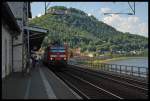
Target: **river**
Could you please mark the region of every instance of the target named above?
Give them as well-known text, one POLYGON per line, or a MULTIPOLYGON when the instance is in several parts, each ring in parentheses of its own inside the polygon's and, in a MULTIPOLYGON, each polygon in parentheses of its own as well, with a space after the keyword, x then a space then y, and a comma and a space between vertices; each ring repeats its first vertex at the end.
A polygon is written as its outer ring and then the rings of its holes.
POLYGON ((144 67, 148 68, 148 57, 129 57, 131 58, 117 60, 113 60, 106 63, 112 64, 125 65, 133 66, 144 67))
MULTIPOLYGON (((148 64, 148 57, 131 57, 124 59, 120 59, 109 61, 106 63, 111 64, 125 65, 132 66, 141 67, 143 68, 139 68, 140 70, 139 69, 140 73, 142 73, 143 71, 144 74, 140 74, 140 76, 144 77, 148 76, 146 74, 147 74, 148 64)), ((133 71, 139 72, 138 71, 138 68, 133 68, 133 71)), ((128 67, 127 71, 128 69, 131 70, 131 67, 128 67)), ((136 73, 132 74, 135 75, 139 75, 136 73)), ((124 68, 125 70, 125 67, 124 68)))

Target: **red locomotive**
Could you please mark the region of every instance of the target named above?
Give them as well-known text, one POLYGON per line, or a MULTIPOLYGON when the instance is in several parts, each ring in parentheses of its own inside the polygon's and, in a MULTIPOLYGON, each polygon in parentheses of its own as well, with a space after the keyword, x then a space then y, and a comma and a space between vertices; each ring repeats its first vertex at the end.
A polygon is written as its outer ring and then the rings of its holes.
POLYGON ((68 56, 68 48, 66 44, 61 45, 57 44, 55 44, 48 46, 45 50, 45 51, 43 59, 44 64, 48 65, 49 67, 51 64, 52 67, 57 65, 61 66, 59 68, 62 66, 67 66, 68 56))

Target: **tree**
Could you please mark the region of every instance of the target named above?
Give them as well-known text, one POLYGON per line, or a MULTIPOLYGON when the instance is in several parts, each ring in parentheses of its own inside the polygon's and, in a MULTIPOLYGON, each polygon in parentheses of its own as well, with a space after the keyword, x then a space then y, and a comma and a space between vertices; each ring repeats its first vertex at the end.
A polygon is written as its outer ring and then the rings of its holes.
MULTIPOLYGON (((146 49, 148 49, 148 38, 142 36, 131 34, 127 32, 125 33, 118 31, 114 28, 112 26, 108 25, 101 21, 99 21, 93 16, 87 16, 87 14, 80 10, 73 8, 68 8, 61 6, 54 6, 56 7, 51 7, 59 10, 70 10, 71 12, 70 14, 64 15, 56 15, 48 14, 35 18, 30 21, 30 25, 39 26, 43 28, 49 29, 48 38, 50 41, 59 40, 63 42, 68 42, 69 45, 70 43, 70 48, 81 47, 81 49, 83 52, 87 50, 92 51, 105 50, 109 51, 116 50, 114 51, 121 50, 130 51, 135 50, 139 50, 143 51, 146 49)), ((46 46, 48 43, 48 42, 45 38, 42 45, 46 46)))

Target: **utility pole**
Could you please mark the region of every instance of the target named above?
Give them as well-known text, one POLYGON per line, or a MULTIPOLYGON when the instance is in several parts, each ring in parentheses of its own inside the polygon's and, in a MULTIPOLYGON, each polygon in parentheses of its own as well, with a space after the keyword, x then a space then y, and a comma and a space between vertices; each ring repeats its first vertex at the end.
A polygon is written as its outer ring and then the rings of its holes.
MULTIPOLYGON (((29 43, 30 45, 29 40, 29 29, 27 30, 28 38, 28 59, 30 54, 30 50, 29 43)), ((28 3, 27 6, 27 27, 29 25, 28 18, 28 3)))
POLYGON ((48 6, 50 5, 50 1, 48 4, 45 2, 45 14, 46 16, 48 6))
MULTIPOLYGON (((27 49, 28 49, 27 52, 27 56, 28 60, 27 58, 27 64, 28 64, 26 68, 29 69, 29 73, 30 71, 30 66, 29 68, 30 64, 30 40, 29 33, 29 29, 27 29, 27 46, 28 44, 27 49)), ((29 22, 28 15, 29 17, 29 12, 28 5, 29 7, 29 2, 27 2, 27 26, 29 26, 29 22)))
POLYGON ((135 1, 134 3, 134 16, 135 14, 135 1))
POLYGON ((134 4, 133 9, 130 3, 128 1, 128 4, 133 13, 134 16, 135 14, 135 1, 134 4))
POLYGON ((45 3, 45 16, 46 14, 46 1, 45 3))

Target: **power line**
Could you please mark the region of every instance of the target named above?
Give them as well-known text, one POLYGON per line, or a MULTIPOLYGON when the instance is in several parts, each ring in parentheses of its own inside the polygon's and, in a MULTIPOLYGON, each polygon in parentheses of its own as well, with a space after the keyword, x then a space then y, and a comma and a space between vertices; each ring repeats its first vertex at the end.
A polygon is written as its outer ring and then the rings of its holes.
POLYGON ((133 7, 132 6, 128 1, 128 4, 130 8, 132 11, 132 13, 128 12, 129 13, 120 13, 123 11, 117 12, 104 13, 104 15, 117 14, 124 14, 131 15, 135 15, 135 1, 133 7))
POLYGON ((47 12, 47 10, 50 4, 50 3, 49 1, 47 5, 45 1, 45 15, 47 12))
POLYGON ((134 16, 135 14, 135 1, 134 4, 133 9, 130 3, 128 1, 128 4, 130 8, 133 12, 134 16))

